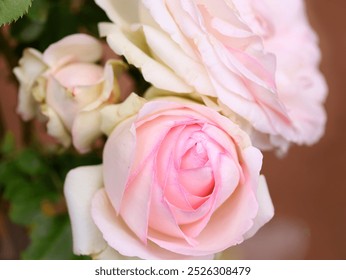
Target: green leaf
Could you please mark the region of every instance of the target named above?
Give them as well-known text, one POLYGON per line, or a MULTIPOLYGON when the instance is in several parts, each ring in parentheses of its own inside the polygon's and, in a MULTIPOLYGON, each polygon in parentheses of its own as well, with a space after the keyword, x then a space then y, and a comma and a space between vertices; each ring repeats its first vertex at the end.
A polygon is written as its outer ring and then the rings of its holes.
POLYGON ((70 222, 67 214, 52 218, 46 217, 42 215, 33 226, 30 236, 31 238, 31 243, 27 249, 22 253, 22 258, 25 259, 47 260, 60 259, 81 259, 74 255, 72 251, 72 236, 70 222))
MULTIPOLYGON (((38 147, 34 146, 18 152, 16 151, 1 155, 0 168, 0 195, 9 202, 9 216, 12 221, 18 224, 23 225, 30 231, 31 244, 23 254, 23 258, 30 259, 80 259, 80 257, 75 256, 72 251, 72 236, 68 216, 64 207, 63 194, 63 183, 66 175, 69 170, 78 166, 86 165, 99 164, 101 160, 99 153, 91 153, 88 155, 80 155, 68 151, 64 153, 60 153, 49 152, 38 147)), ((11 142, 9 139, 3 142, 11 142)))
POLYGON ((33 150, 27 149, 28 150, 24 150, 21 154, 20 153, 16 161, 19 170, 25 174, 32 175, 36 175, 40 173, 44 170, 44 163, 40 158, 37 152, 33 150))
POLYGON ((18 171, 16 166, 13 162, 7 161, 3 160, 5 161, 0 162, 0 184, 4 184, 5 185, 9 183, 12 179, 17 177, 18 175, 18 171))
POLYGON ((40 206, 39 208, 40 203, 41 202, 36 199, 29 198, 25 203, 14 203, 10 204, 10 212, 9 216, 12 222, 13 222, 20 225, 28 225, 32 224, 41 213, 40 212, 40 206))
POLYGON ((4 154, 5 155, 12 153, 15 151, 15 140, 14 136, 11 132, 7 132, 5 135, 4 139, 2 141, 0 149, 0 153, 4 154))
POLYGON ((9 23, 16 20, 28 12, 28 10, 32 3, 32 0, 0 0, 0 26, 4 24, 9 23))

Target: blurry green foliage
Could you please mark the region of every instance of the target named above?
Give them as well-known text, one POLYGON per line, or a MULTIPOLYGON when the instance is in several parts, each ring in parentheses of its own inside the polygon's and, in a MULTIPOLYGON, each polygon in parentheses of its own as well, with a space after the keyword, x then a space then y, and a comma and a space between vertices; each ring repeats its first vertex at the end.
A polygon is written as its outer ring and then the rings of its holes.
MULTIPOLYGON (((101 160, 97 152, 83 156, 71 151, 60 152, 41 148, 43 145, 31 144, 21 150, 16 150, 14 138, 11 134, 6 134, 4 139, 0 139, 0 199, 9 202, 9 216, 11 221, 27 228, 31 242, 27 249, 22 254, 23 259, 81 259, 72 253, 72 242, 71 229, 63 194, 63 182, 68 171, 78 166, 94 164, 99 164, 101 160)), ((104 12, 91 0, 0 0, 0 25, 15 19, 18 19, 9 26, 9 33, 6 38, 15 40, 15 48, 9 44, 1 34, 1 46, 0 50, 9 61, 8 65, 12 66, 16 64, 24 49, 28 47, 35 48, 42 52, 51 44, 70 34, 82 32, 98 37, 97 23, 108 20, 104 12)))
POLYGON ((72 246, 71 231, 67 212, 63 195, 63 182, 68 171, 78 166, 97 164, 101 162, 100 156, 95 153, 87 155, 80 155, 70 151, 65 151, 63 154, 45 150, 36 146, 30 147, 17 151, 14 144, 14 138, 11 134, 7 134, 4 138, 0 147, 0 195, 10 203, 9 216, 12 221, 28 228, 31 242, 27 250, 23 252, 22 257, 28 259, 76 259, 72 252, 72 246))
POLYGON ((31 242, 29 246, 22 254, 22 258, 25 259, 55 260, 66 259, 86 259, 88 258, 74 255, 72 252, 71 226, 67 215, 61 214, 55 217, 47 217, 42 214, 36 218, 36 223, 33 224, 31 230, 31 242))
MULTIPOLYGON (((61 152, 54 150, 45 149, 42 144, 32 143, 34 139, 25 139, 27 147, 20 150, 16 149, 14 138, 11 134, 7 134, 0 141, 0 202, 6 201, 9 206, 9 216, 11 221, 24 227, 28 230, 30 241, 28 248, 22 254, 23 259, 81 259, 72 253, 72 242, 71 229, 63 194, 63 184, 67 172, 78 166, 97 164, 101 163, 101 156, 97 151, 87 155, 81 155, 71 150, 61 152)), ((0 25, 13 19, 21 17, 12 23, 6 31, 0 33, 0 52, 7 61, 7 65, 12 68, 17 65, 24 49, 28 47, 37 49, 42 52, 50 45, 68 35, 81 32, 98 37, 98 22, 109 21, 103 10, 97 6, 93 0, 0 0, 0 25), (7 4, 14 8, 17 13, 16 17, 10 14, 7 4)), ((134 69, 129 73, 141 81, 138 87, 143 91, 147 86, 138 70, 134 69)), ((34 135, 33 130, 23 131, 23 135, 34 135)))
POLYGON ((32 47, 37 49, 43 51, 51 44, 70 34, 81 32, 90 34, 98 37, 98 29, 97 24, 102 21, 109 21, 102 9, 97 6, 93 0, 34 0, 32 6, 27 14, 17 21, 11 24, 11 36, 16 39, 18 43, 17 50, 17 55, 21 56, 22 50, 27 47, 32 47))

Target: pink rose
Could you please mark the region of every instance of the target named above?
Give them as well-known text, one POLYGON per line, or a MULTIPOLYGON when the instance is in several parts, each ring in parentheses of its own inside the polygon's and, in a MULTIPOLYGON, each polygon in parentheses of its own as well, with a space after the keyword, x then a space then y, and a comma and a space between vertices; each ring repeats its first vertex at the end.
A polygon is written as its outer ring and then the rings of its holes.
POLYGON ((101 135, 99 110, 106 104, 112 103, 119 99, 119 91, 117 82, 115 78, 115 69, 122 64, 117 61, 108 61, 104 68, 97 64, 103 53, 102 45, 95 38, 82 34, 76 34, 67 37, 48 47, 43 54, 33 49, 26 49, 19 63, 21 65, 13 70, 20 83, 18 111, 25 120, 31 119, 40 113, 44 114, 48 119, 47 127, 48 133, 65 146, 69 146, 72 140, 74 146, 81 152, 87 152, 94 141, 101 135))
POLYGON ((263 46, 261 37, 252 31, 242 18, 236 8, 236 1, 206 0, 201 1, 163 0, 124 1, 114 0, 95 0, 105 11, 114 24, 100 24, 100 34, 106 36, 109 44, 115 52, 126 57, 127 61, 141 69, 144 78, 157 88, 166 90, 176 93, 189 93, 198 94, 208 106, 216 106, 228 109, 227 115, 245 127, 250 126, 259 132, 282 137, 288 141, 293 139, 294 133, 291 121, 282 103, 278 98, 275 80, 275 56, 267 52, 263 46))
MULTIPOLYGON (((271 0, 256 1, 252 0, 234 0, 239 11, 242 17, 250 28, 262 38, 266 50, 275 54, 277 60, 276 79, 279 97, 285 106, 292 121, 295 131, 293 142, 300 144, 306 144, 311 145, 318 141, 323 134, 326 121, 326 114, 323 105, 327 92, 327 87, 324 78, 318 68, 321 54, 319 49, 317 36, 310 26, 306 15, 304 1, 300 0, 281 1, 271 0)), ((288 149, 289 142, 280 136, 262 135, 263 147, 271 148, 276 146, 284 150, 288 149)))
POLYGON ((65 192, 72 224, 75 254, 92 254, 97 258, 106 258, 137 257, 144 259, 166 259, 211 258, 215 254, 237 244, 250 237, 273 216, 273 208, 264 177, 259 175, 262 162, 262 155, 259 150, 253 147, 248 136, 233 122, 209 108, 201 105, 158 100, 146 103, 136 115, 124 119, 116 126, 106 142, 103 157, 103 166, 81 167, 70 171, 65 182, 65 192))

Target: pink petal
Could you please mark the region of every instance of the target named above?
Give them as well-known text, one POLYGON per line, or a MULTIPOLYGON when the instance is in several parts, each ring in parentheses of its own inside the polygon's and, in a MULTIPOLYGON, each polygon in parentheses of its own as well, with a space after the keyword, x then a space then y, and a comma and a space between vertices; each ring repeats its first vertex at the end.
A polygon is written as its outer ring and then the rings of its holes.
MULTIPOLYGON (((117 215, 111 205, 104 190, 101 189, 94 197, 92 203, 92 216, 97 226, 103 234, 103 236, 110 246, 116 250, 122 255, 132 257, 138 257, 144 259, 190 259, 194 257, 190 256, 186 256, 174 253, 164 249, 151 242, 144 244, 132 233, 123 221, 120 216, 117 215)), ((201 259, 209 259, 213 256, 201 256, 201 259)))
POLYGON ((120 213, 121 203, 126 187, 131 168, 135 155, 136 137, 133 125, 134 118, 129 118, 118 125, 109 137, 105 145, 103 154, 104 172, 104 178, 105 188, 112 204, 117 213, 120 213))
POLYGON ((274 214, 274 209, 269 192, 266 181, 264 175, 260 176, 259 181, 257 192, 257 200, 259 207, 257 214, 253 221, 254 223, 250 230, 244 235, 244 238, 247 239, 251 237, 265 224, 273 218, 274 214))
POLYGON ((149 158, 144 166, 140 169, 138 173, 132 173, 128 180, 128 182, 121 203, 120 214, 123 219, 127 225, 138 237, 143 243, 146 243, 150 204, 151 204, 151 197, 154 180, 154 165, 153 160, 149 158))
POLYGON ((60 83, 60 84, 69 89, 73 90, 74 87, 79 86, 87 86, 92 85, 98 83, 103 76, 103 68, 99 65, 88 63, 72 63, 67 65, 56 72, 54 76, 60 83))
MULTIPOLYGON (((179 170, 179 180, 181 184, 188 193, 196 196, 203 197, 207 196, 212 192, 214 185, 213 172, 210 167, 202 167, 200 168, 179 170)), ((190 204, 195 208, 194 204, 190 204)))

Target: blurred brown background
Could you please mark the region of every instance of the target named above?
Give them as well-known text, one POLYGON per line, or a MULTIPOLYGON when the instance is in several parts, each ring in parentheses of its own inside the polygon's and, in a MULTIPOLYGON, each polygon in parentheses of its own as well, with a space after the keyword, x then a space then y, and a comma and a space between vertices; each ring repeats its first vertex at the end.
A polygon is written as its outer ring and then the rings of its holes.
MULTIPOLYGON (((346 82, 346 2, 342 0, 306 0, 308 12, 311 24, 319 34, 323 57, 321 68, 326 77, 329 87, 329 94, 326 105, 328 120, 325 136, 319 143, 312 147, 292 147, 285 159, 277 159, 274 154, 266 153, 264 159, 264 173, 267 179, 276 211, 275 217, 271 223, 260 231, 257 236, 238 248, 238 257, 251 258, 277 258, 288 259, 295 258, 318 259, 346 259, 346 147, 346 82)), ((14 112, 16 103, 16 89, 7 83, 8 79, 3 60, 0 60, 0 88, 1 112, 11 130, 18 131, 20 121, 14 112)), ((0 260, 2 250, 7 246, 16 249, 25 246, 25 240, 18 239, 12 234, 11 240, 14 244, 3 244, 0 248, 0 260)), ((9 222, 4 220, 4 215, 0 213, 0 236, 4 236, 5 230, 4 225, 9 226, 9 222)), ((10 232, 21 232, 20 228, 12 228, 10 232)), ((12 254, 8 258, 17 257, 12 254)))
POLYGON ((323 54, 321 68, 326 77, 329 87, 329 94, 326 104, 328 119, 325 135, 319 143, 311 147, 293 147, 282 161, 271 154, 266 154, 264 158, 264 169, 276 211, 277 216, 298 220, 307 227, 306 232, 308 241, 306 259, 346 259, 346 126, 346 2, 342 0, 306 0, 309 17, 312 25, 318 33, 320 38, 320 45, 323 54))

